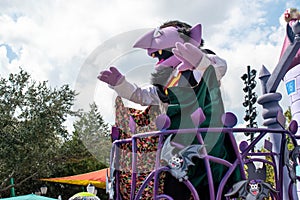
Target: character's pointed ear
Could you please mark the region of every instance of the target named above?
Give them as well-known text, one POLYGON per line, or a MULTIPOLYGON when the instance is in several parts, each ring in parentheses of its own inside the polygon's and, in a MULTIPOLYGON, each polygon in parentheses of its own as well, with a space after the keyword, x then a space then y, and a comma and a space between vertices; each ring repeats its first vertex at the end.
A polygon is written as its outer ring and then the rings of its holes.
POLYGON ((192 41, 188 41, 191 43, 197 46, 200 46, 201 42, 202 34, 202 28, 201 24, 197 24, 191 28, 190 36, 191 40, 192 41))

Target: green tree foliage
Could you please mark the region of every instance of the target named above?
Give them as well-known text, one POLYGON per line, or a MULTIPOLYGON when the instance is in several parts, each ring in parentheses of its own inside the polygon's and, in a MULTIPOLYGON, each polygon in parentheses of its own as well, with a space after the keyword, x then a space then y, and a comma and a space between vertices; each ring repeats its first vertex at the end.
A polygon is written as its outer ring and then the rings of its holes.
MULTIPOLYGON (((52 171, 51 177, 59 177, 70 176, 85 173, 102 169, 108 166, 97 160, 87 149, 84 145, 82 140, 80 138, 77 133, 74 133, 71 138, 64 142, 62 146, 58 151, 57 156, 55 160, 56 165, 53 166, 52 171)), ((61 194, 64 199, 67 199, 76 193, 80 192, 85 190, 85 186, 80 186, 64 184, 60 184, 48 182, 47 185, 50 190, 47 196, 57 197, 58 194, 61 194)), ((105 195, 105 190, 97 188, 98 192, 98 196, 105 195)))
POLYGON ((94 103, 90 105, 90 112, 81 112, 79 115, 79 120, 75 121, 73 125, 74 127, 74 134, 82 141, 84 145, 91 154, 95 156, 96 159, 103 163, 109 164, 108 163, 111 146, 111 142, 109 136, 109 125, 104 122, 103 118, 98 110, 98 106, 94 103))
POLYGON ((27 188, 29 180, 34 177, 45 176, 47 171, 54 165, 53 160, 57 154, 56 152, 64 138, 68 136, 67 128, 63 125, 68 116, 76 114, 71 109, 76 95, 74 91, 70 89, 67 84, 59 88, 51 88, 47 86, 47 82, 39 82, 33 81, 28 73, 20 69, 19 74, 10 74, 8 78, 0 77, 0 147, 1 151, 0 158, 0 194, 7 194, 10 187, 8 178, 14 177, 17 191, 21 192, 25 189, 27 193, 32 190, 27 188))
POLYGON ((55 170, 52 170, 54 177, 74 175, 88 172, 108 167, 107 160, 107 154, 109 154, 111 146, 111 142, 108 136, 109 131, 108 124, 104 122, 101 116, 95 103, 90 105, 90 111, 86 112, 79 112, 77 119, 73 124, 74 128, 73 134, 65 141, 58 151, 55 163, 59 163, 58 165, 54 166, 55 170))
MULTIPOLYGON (((52 173, 51 177, 61 177, 75 175, 98 170, 108 167, 107 161, 111 146, 111 142, 108 136, 109 131, 108 124, 104 122, 102 117, 99 112, 96 104, 94 103, 90 105, 90 110, 87 112, 79 112, 77 119, 73 124, 74 128, 72 136, 65 141, 59 150, 55 163, 57 163, 52 169, 52 173)), ((61 190, 61 187, 56 184, 49 184, 47 185, 51 186, 53 194, 62 194, 62 196, 68 198, 74 194, 83 190, 84 188, 77 187, 73 185, 64 185, 65 190, 61 190)), ((99 197, 106 199, 105 190, 97 188, 99 197)))
MULTIPOLYGON (((284 112, 284 116, 286 117, 287 124, 291 124, 290 123, 292 120, 292 116, 291 109, 289 106, 288 109, 284 112)), ((292 142, 290 137, 287 137, 287 141, 288 149, 289 150, 291 151, 294 147, 293 143, 292 142)))
MULTIPOLYGON (((266 165, 266 178, 265 182, 269 183, 270 184, 274 187, 275 187, 275 178, 274 169, 271 165, 267 164, 266 165)), ((267 160, 271 162, 272 162, 272 160, 271 156, 266 156, 266 160, 267 160)), ((269 151, 264 148, 263 149, 262 147, 261 152, 265 153, 263 152, 267 152, 269 151)))
MULTIPOLYGON (((89 112, 77 111, 72 111, 72 107, 74 103, 76 95, 75 91, 71 90, 67 84, 59 88, 53 88, 49 87, 46 81, 42 82, 33 81, 28 73, 21 69, 18 74, 11 74, 6 78, 0 77, 0 148, 1 152, 0 157, 0 197, 9 197, 11 185, 9 179, 13 177, 15 181, 16 196, 35 192, 43 184, 47 184, 48 188, 47 196, 56 198, 59 193, 66 199, 75 193, 85 189, 78 186, 54 183, 50 183, 39 181, 40 178, 55 177, 60 177, 79 174, 97 170, 108 167, 109 154, 111 146, 111 142, 108 136, 109 132, 109 125, 103 121, 102 117, 95 103, 91 104, 89 112), (74 131, 70 134, 64 124, 68 117, 77 117, 74 123, 74 131)), ((105 197, 105 191, 98 189, 98 196, 105 197)))
POLYGON ((290 123, 292 119, 291 109, 289 106, 288 109, 284 112, 284 116, 286 117, 288 123, 290 123))

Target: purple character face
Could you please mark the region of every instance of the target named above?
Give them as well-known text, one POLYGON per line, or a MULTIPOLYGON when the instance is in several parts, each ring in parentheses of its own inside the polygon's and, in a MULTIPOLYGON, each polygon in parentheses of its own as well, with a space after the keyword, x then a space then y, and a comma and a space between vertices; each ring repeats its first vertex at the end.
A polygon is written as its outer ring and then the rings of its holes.
MULTIPOLYGON (((155 67, 156 70, 166 67, 176 67, 181 62, 173 55, 172 50, 177 42, 182 43, 186 42, 180 35, 178 28, 171 26, 163 28, 157 28, 147 33, 138 40, 134 45, 134 47, 143 49, 147 50, 148 55, 154 58, 157 58, 158 60, 155 67)), ((201 23, 191 28, 190 33, 188 37, 188 42, 196 46, 200 46, 201 40, 201 34, 202 32, 201 27, 201 23)))

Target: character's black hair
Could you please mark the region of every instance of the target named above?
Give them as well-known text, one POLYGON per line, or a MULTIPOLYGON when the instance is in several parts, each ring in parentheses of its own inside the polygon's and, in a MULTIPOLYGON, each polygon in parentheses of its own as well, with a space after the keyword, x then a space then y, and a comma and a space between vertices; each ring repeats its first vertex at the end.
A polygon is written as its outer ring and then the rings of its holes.
MULTIPOLYGON (((181 36, 184 40, 184 41, 188 42, 190 35, 190 33, 192 26, 184 22, 183 22, 176 20, 171 20, 173 21, 168 21, 161 25, 160 28, 164 28, 172 26, 173 27, 177 28, 177 29, 180 34, 180 38, 181 36)), ((202 38, 201 41, 200 47, 202 47, 204 45, 204 41, 202 38)))

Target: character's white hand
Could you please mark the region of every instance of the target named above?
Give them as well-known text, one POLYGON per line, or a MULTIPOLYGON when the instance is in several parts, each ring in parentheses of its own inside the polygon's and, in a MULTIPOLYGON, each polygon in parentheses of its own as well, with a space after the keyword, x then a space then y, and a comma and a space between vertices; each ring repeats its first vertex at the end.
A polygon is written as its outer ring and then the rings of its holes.
POLYGON ((204 53, 198 48, 192 44, 190 43, 184 43, 184 44, 177 42, 174 49, 172 49, 173 54, 181 61, 181 64, 179 64, 178 69, 180 71, 192 70, 196 68, 199 64, 203 57, 203 55, 204 53))

